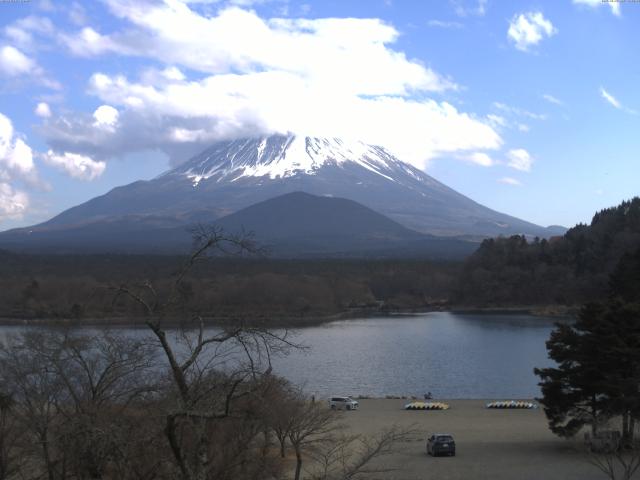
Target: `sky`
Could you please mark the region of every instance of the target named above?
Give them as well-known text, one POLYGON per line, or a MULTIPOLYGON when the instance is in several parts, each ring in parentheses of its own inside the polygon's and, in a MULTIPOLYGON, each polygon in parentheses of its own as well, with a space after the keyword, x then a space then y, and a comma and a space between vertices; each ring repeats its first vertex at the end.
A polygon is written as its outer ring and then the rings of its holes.
POLYGON ((0 0, 0 230, 38 223, 117 186, 155 177, 219 140, 275 133, 339 137, 379 144, 454 189, 491 208, 542 225, 571 225, 590 221, 595 212, 637 195, 640 175, 640 3, 593 0, 303 0, 165 0, 111 0, 84 2, 0 0))

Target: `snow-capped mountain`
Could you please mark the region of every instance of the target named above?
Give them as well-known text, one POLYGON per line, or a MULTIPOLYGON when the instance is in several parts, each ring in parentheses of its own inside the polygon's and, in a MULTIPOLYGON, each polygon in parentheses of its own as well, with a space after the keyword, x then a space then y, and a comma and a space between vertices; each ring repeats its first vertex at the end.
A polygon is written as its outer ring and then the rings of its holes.
POLYGON ((345 142, 340 139, 275 135, 258 139, 245 139, 219 143, 180 167, 162 176, 185 176, 192 181, 194 186, 198 186, 201 181, 213 179, 217 182, 233 182, 246 177, 266 178, 270 180, 290 178, 299 175, 315 175, 325 166, 336 166, 357 165, 390 181, 396 181, 392 176, 400 171, 401 175, 409 175, 418 178, 412 167, 399 161, 380 146, 367 145, 361 142, 345 142))
POLYGON ((196 221, 210 222, 260 202, 294 192, 305 192, 313 195, 350 199, 386 216, 408 228, 424 234, 475 237, 515 234, 524 234, 543 237, 559 233, 489 209, 458 193, 419 170, 395 157, 382 147, 337 139, 273 135, 266 137, 218 142, 185 163, 149 181, 140 181, 114 189, 108 193, 65 211, 45 223, 21 230, 25 232, 41 232, 83 228, 98 223, 106 230, 119 228, 123 225, 147 225, 153 228, 181 228, 196 221))

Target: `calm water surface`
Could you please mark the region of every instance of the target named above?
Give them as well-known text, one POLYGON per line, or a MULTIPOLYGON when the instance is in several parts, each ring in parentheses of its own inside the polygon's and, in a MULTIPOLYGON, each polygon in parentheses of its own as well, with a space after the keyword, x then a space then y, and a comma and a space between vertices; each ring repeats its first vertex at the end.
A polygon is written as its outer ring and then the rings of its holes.
POLYGON ((342 321, 300 330, 296 340, 311 347, 307 353, 296 353, 275 362, 275 370, 312 392, 322 395, 343 394, 384 396, 390 394, 421 395, 428 391, 441 398, 531 398, 539 395, 538 379, 533 374, 533 368, 552 365, 552 361, 548 359, 545 344, 556 320, 524 315, 474 315, 437 312, 419 315, 342 321))
MULTIPOLYGON (((426 314, 340 321, 319 326, 300 329, 295 332, 295 341, 310 347, 304 351, 294 351, 285 357, 274 359, 274 371, 301 386, 307 391, 323 397, 329 395, 422 395, 429 390, 437 398, 531 398, 539 395, 538 379, 533 374, 533 368, 552 365, 546 354, 545 343, 556 320, 522 315, 457 314, 441 312, 426 314)), ((146 330, 126 329, 132 335, 146 335, 146 330)), ((18 330, 14 327, 0 327, 0 334, 18 330)))

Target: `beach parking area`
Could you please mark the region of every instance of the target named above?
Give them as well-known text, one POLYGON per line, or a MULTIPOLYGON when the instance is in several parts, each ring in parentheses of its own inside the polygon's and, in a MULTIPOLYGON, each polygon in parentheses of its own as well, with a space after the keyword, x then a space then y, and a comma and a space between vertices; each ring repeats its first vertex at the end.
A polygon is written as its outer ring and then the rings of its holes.
POLYGON ((482 479, 501 480, 593 480, 607 478, 588 462, 586 455, 581 452, 580 440, 562 440, 550 432, 542 409, 523 410, 513 409, 486 409, 486 400, 456 400, 446 401, 452 408, 442 411, 407 411, 402 408, 409 400, 371 399, 362 399, 359 411, 341 413, 342 418, 353 433, 373 434, 395 424, 404 427, 411 427, 421 432, 414 440, 402 444, 399 453, 384 459, 385 465, 397 467, 397 471, 377 478, 411 480, 439 479, 456 480, 478 480, 482 479), (455 437, 457 453, 455 457, 432 457, 426 455, 425 446, 427 435, 434 433, 450 433, 455 437))

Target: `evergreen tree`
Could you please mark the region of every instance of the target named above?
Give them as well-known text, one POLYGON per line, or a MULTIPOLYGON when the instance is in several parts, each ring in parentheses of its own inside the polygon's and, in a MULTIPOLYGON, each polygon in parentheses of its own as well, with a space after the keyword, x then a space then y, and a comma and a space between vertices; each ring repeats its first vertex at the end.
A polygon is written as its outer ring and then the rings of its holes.
POLYGON ((594 434, 599 423, 613 417, 621 417, 623 440, 628 443, 632 442, 635 422, 640 416, 640 307, 636 304, 623 303, 611 299, 607 304, 589 304, 583 308, 576 323, 572 325, 559 325, 552 333, 547 345, 550 357, 558 363, 557 367, 533 370, 541 379, 540 384, 543 396, 540 400, 543 405, 552 431, 561 436, 574 436, 584 425, 591 425, 594 434))
POLYGON ((535 374, 541 377, 542 398, 538 400, 543 406, 552 432, 563 437, 571 437, 586 425, 590 425, 595 435, 598 424, 607 419, 610 415, 607 391, 607 370, 603 368, 607 360, 592 329, 595 324, 594 320, 602 315, 603 307, 596 304, 591 304, 584 307, 577 322, 573 325, 559 324, 546 343, 550 358, 556 361, 557 367, 534 369, 535 374))

